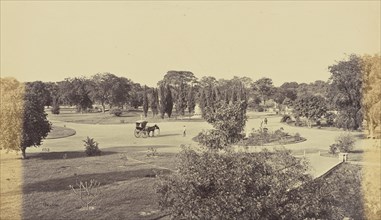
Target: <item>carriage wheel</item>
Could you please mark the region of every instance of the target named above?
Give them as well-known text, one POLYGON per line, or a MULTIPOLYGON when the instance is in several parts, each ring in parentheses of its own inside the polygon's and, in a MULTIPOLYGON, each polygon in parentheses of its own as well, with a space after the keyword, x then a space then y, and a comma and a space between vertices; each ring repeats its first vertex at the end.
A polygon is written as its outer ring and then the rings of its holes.
POLYGON ((135 137, 138 138, 141 136, 141 132, 137 129, 135 129, 134 132, 135 137))
POLYGON ((145 138, 149 137, 148 136, 148 132, 146 131, 142 131, 141 134, 142 132, 142 137, 145 138))

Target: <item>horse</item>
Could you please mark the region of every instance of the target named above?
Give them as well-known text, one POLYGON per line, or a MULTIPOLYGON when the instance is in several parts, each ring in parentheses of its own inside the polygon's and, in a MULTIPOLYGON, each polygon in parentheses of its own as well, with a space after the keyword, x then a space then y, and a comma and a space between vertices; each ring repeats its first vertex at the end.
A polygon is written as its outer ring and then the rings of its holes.
POLYGON ((147 126, 145 130, 148 132, 148 136, 150 136, 151 131, 152 132, 152 136, 153 138, 156 129, 158 129, 160 132, 160 129, 156 124, 152 126, 147 126))

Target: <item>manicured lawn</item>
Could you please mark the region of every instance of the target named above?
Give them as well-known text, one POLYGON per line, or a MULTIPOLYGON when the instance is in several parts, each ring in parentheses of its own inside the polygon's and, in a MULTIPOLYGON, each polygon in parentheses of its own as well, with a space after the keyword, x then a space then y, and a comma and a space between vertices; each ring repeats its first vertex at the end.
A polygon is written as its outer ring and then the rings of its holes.
POLYGON ((28 160, 23 161, 23 219, 30 219, 151 219, 155 219, 166 214, 160 211, 155 191, 156 175, 163 175, 173 172, 169 168, 174 168, 175 154, 161 153, 159 148, 155 156, 147 156, 151 152, 141 147, 126 148, 121 147, 113 149, 107 149, 102 156, 94 157, 86 157, 83 152, 50 152, 31 154, 28 160), (81 209, 82 205, 79 199, 68 186, 80 181, 90 181, 90 178, 99 181, 100 185, 99 189, 101 193, 94 201, 94 210, 89 211, 81 209))
POLYGON ((46 139, 51 139, 62 138, 74 135, 76 134, 76 131, 73 129, 64 127, 56 126, 52 126, 52 129, 48 135, 46 139))
MULTIPOLYGON (((348 153, 348 161, 363 161, 364 151, 360 150, 356 150, 358 151, 352 151, 348 153)), ((321 156, 330 157, 338 158, 338 154, 332 154, 328 152, 321 152, 321 156)))
MULTIPOLYGON (((49 111, 47 111, 49 120, 77 123, 86 124, 113 124, 130 123, 134 123, 138 120, 140 120, 143 113, 141 110, 136 110, 124 111, 122 115, 118 117, 108 112, 102 113, 103 112, 87 113, 78 113, 71 109, 62 109, 60 114, 58 115, 51 114, 49 111)), ((190 119, 188 113, 183 117, 177 117, 176 113, 172 114, 171 118, 167 118, 167 116, 162 120, 159 115, 153 117, 151 112, 148 112, 147 120, 151 123, 157 123, 165 121, 203 121, 203 119, 190 119)))

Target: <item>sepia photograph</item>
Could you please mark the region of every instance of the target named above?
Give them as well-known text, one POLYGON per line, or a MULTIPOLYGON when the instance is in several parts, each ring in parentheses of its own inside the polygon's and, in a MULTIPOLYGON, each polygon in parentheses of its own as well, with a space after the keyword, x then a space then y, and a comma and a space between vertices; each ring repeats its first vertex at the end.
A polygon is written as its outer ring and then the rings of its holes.
POLYGON ((233 220, 381 220, 381 1, 322 1, 131 1, 127 0, 39 1, 0 0, 0 92, 0 220, 167 220, 172 219, 233 220))

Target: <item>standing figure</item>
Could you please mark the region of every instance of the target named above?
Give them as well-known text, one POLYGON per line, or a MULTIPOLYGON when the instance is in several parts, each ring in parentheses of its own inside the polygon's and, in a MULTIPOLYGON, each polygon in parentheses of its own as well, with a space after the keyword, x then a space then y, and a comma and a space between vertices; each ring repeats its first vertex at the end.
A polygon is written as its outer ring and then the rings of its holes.
POLYGON ((186 135, 186 126, 184 124, 183 129, 183 137, 187 136, 186 135))
POLYGON ((265 125, 267 125, 267 121, 268 121, 266 117, 264 120, 265 125))

